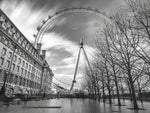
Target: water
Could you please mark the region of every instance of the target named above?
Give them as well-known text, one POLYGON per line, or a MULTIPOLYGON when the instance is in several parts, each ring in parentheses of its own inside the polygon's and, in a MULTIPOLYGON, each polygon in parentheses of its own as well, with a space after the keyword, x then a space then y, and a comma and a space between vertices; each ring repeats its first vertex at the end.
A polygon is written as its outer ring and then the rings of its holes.
POLYGON ((114 100, 112 105, 108 104, 109 103, 104 104, 103 102, 96 101, 88 99, 54 99, 50 100, 34 101, 32 101, 27 103, 26 106, 23 102, 21 105, 16 105, 4 106, 0 107, 0 113, 150 113, 150 105, 148 102, 144 102, 144 104, 139 103, 140 108, 143 108, 147 110, 142 110, 136 111, 128 109, 126 108, 131 108, 132 106, 131 102, 127 100, 125 102, 123 101, 122 100, 122 104, 125 105, 120 107, 116 105, 116 102, 118 101, 114 100), (61 108, 44 108, 47 107, 52 107, 50 106, 54 106, 56 107, 61 106, 61 108), (40 108, 35 108, 38 107, 40 108))

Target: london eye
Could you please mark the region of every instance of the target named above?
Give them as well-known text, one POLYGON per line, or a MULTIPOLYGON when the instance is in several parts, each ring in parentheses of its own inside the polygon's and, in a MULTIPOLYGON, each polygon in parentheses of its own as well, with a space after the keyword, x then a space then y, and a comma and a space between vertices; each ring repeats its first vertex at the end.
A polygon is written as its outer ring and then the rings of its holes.
MULTIPOLYGON (((73 14, 78 14, 87 15, 94 16, 94 18, 98 19, 102 19, 102 18, 107 21, 110 21, 109 17, 103 12, 101 12, 97 9, 93 9, 89 7, 88 8, 78 7, 71 7, 73 8, 68 8, 60 10, 55 13, 51 15, 49 15, 47 19, 42 21, 42 22, 37 28, 37 32, 38 33, 34 34, 35 39, 34 44, 35 48, 37 44, 37 43, 41 43, 43 38, 44 38, 44 35, 46 32, 48 30, 56 23, 57 19, 63 16, 65 16, 73 14)), ((73 78, 71 87, 70 88, 70 93, 72 92, 74 85, 76 82, 76 77, 78 69, 79 62, 81 50, 83 50, 83 53, 87 62, 89 69, 91 69, 87 54, 86 53, 86 52, 83 45, 84 45, 83 41, 83 37, 81 37, 81 41, 80 42, 78 55, 76 64, 73 78)))

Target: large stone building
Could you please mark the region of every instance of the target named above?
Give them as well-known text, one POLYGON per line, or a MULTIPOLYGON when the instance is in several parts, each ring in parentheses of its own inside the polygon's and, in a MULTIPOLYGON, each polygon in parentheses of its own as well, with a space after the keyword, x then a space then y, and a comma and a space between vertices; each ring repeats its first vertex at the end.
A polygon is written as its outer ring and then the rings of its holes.
POLYGON ((43 92, 48 93, 51 91, 51 87, 53 75, 52 71, 49 66, 45 58, 46 51, 45 50, 41 50, 41 44, 37 44, 37 45, 36 49, 29 41, 19 30, 13 23, 4 13, 0 8, 0 90, 3 85, 5 78, 7 79, 6 86, 6 93, 9 95, 20 93, 31 95, 32 94, 45 93, 43 92))

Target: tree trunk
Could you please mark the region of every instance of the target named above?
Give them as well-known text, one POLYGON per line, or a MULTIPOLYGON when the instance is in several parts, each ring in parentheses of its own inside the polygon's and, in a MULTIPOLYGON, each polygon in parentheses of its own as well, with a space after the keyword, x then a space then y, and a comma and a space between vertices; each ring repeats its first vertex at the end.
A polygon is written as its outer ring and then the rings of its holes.
POLYGON ((138 96, 142 104, 143 101, 142 98, 142 94, 139 81, 138 80, 137 78, 137 82, 139 91, 139 95, 138 96))
POLYGON ((114 75, 115 77, 115 83, 117 94, 118 101, 118 105, 121 106, 120 97, 118 85, 118 81, 116 75, 114 75))
POLYGON ((111 90, 109 84, 107 87, 109 95, 109 104, 112 104, 111 95, 111 90))
POLYGON ((98 96, 98 100, 100 100, 100 91, 98 86, 97 85, 97 90, 98 96))
POLYGON ((132 93, 130 85, 131 84, 127 81, 129 91, 130 97, 130 101, 134 100, 132 98, 132 93))
POLYGON ((124 95, 124 89, 122 85, 122 82, 121 84, 121 89, 123 100, 125 100, 124 95))
POLYGON ((102 74, 102 85, 103 97, 103 101, 105 104, 105 92, 104 79, 102 74))
POLYGON ((137 102, 136 95, 135 96, 135 91, 133 83, 131 76, 130 75, 129 80, 130 84, 132 93, 131 92, 133 101, 134 109, 139 109, 137 102))

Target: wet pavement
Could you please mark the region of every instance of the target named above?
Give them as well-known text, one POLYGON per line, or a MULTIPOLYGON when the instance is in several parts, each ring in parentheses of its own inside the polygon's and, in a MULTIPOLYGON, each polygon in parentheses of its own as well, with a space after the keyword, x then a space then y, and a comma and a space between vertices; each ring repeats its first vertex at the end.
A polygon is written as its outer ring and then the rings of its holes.
POLYGON ((4 105, 0 107, 0 113, 150 113, 150 102, 144 102, 142 105, 140 102, 138 103, 139 107, 144 109, 146 110, 139 110, 137 111, 128 109, 128 108, 132 108, 132 105, 130 101, 128 100, 123 101, 122 99, 122 105, 124 105, 120 107, 116 105, 117 101, 115 100, 114 100, 112 105, 108 104, 109 103, 104 104, 103 102, 95 101, 88 99, 51 99, 53 100, 49 100, 33 101, 27 102, 27 104, 21 103, 20 105, 16 105, 4 106, 4 105))

